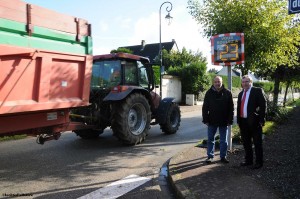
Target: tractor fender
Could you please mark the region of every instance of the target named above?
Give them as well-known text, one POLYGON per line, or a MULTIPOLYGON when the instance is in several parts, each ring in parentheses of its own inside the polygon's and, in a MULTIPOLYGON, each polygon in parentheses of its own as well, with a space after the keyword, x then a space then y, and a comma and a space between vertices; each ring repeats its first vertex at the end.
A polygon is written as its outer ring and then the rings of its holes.
POLYGON ((112 91, 102 100, 105 101, 119 101, 125 99, 126 97, 132 93, 137 91, 142 93, 146 95, 148 99, 149 97, 150 99, 150 95, 149 93, 146 89, 139 87, 129 86, 127 89, 121 92, 112 92, 112 91))
POLYGON ((175 98, 167 97, 160 101, 159 107, 158 108, 156 112, 156 121, 160 124, 164 124, 166 121, 166 117, 169 109, 172 103, 174 103, 175 98))

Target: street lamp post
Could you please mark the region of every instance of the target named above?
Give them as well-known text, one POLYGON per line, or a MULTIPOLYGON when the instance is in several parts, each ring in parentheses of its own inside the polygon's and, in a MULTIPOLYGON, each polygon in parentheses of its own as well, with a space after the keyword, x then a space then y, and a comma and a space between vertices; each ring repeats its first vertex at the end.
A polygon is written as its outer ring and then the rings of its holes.
POLYGON ((169 4, 170 6, 171 7, 167 6, 166 9, 166 10, 168 13, 165 18, 169 20, 173 19, 172 18, 170 15, 170 11, 172 10, 172 3, 168 1, 164 2, 163 2, 160 7, 159 12, 159 50, 160 66, 160 95, 162 98, 162 71, 163 73, 162 68, 162 51, 161 34, 161 9, 164 4, 169 4))

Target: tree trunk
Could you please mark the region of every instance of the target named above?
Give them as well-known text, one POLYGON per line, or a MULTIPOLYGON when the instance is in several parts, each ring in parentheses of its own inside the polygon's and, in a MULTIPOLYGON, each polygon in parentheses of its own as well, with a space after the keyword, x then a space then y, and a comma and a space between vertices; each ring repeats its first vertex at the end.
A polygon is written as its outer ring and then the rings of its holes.
POLYGON ((283 103, 283 107, 285 107, 286 101, 287 96, 289 87, 290 85, 290 81, 287 81, 286 90, 285 91, 283 103))
POLYGON ((273 106, 276 107, 278 103, 279 88, 280 82, 279 74, 276 72, 275 71, 275 76, 274 81, 275 79, 274 84, 274 91, 273 102, 273 106))
POLYGON ((291 87, 292 99, 293 103, 295 101, 294 98, 294 91, 293 87, 294 88, 292 83, 291 87))

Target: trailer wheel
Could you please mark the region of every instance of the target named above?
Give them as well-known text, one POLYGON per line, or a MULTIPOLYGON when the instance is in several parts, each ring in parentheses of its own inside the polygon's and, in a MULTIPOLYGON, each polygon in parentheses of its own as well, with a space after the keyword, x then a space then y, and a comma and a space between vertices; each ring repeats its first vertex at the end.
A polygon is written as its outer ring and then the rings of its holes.
POLYGON ((165 134, 172 134, 176 133, 180 125, 181 120, 181 116, 180 111, 178 104, 174 103, 172 103, 167 111, 166 118, 166 122, 164 124, 160 124, 160 126, 162 130, 165 134))
POLYGON ((95 130, 90 129, 86 129, 84 130, 77 130, 73 132, 75 132, 77 136, 81 137, 83 139, 93 139, 98 138, 100 134, 102 134, 104 130, 103 129, 95 130))
POLYGON ((147 99, 142 94, 136 93, 126 98, 123 102, 114 106, 113 111, 112 128, 114 135, 118 137, 124 144, 133 145, 141 143, 145 138, 147 134, 149 127, 150 127, 151 115, 150 107, 147 99))

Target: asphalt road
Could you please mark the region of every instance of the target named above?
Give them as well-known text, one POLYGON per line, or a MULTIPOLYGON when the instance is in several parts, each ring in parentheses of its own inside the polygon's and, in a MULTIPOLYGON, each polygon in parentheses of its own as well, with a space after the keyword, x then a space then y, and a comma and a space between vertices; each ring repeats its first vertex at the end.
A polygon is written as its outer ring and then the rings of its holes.
POLYGON ((151 184, 141 189, 145 190, 150 189, 156 194, 161 194, 162 190, 157 185, 156 181, 162 166, 174 155, 185 148, 195 145, 199 139, 205 138, 206 134, 205 128, 201 123, 201 115, 200 111, 193 111, 191 112, 182 112, 182 120, 180 129, 175 135, 165 135, 160 131, 159 126, 153 126, 150 130, 149 134, 145 141, 139 145, 130 147, 122 145, 112 134, 111 129, 106 129, 104 133, 96 140, 84 140, 78 137, 73 133, 69 132, 63 133, 59 140, 47 142, 43 145, 39 145, 35 143, 35 137, 14 141, 0 142, 0 198, 6 195, 19 194, 29 194, 30 196, 25 198, 78 198, 107 185, 121 179, 133 174, 153 179, 151 184))

